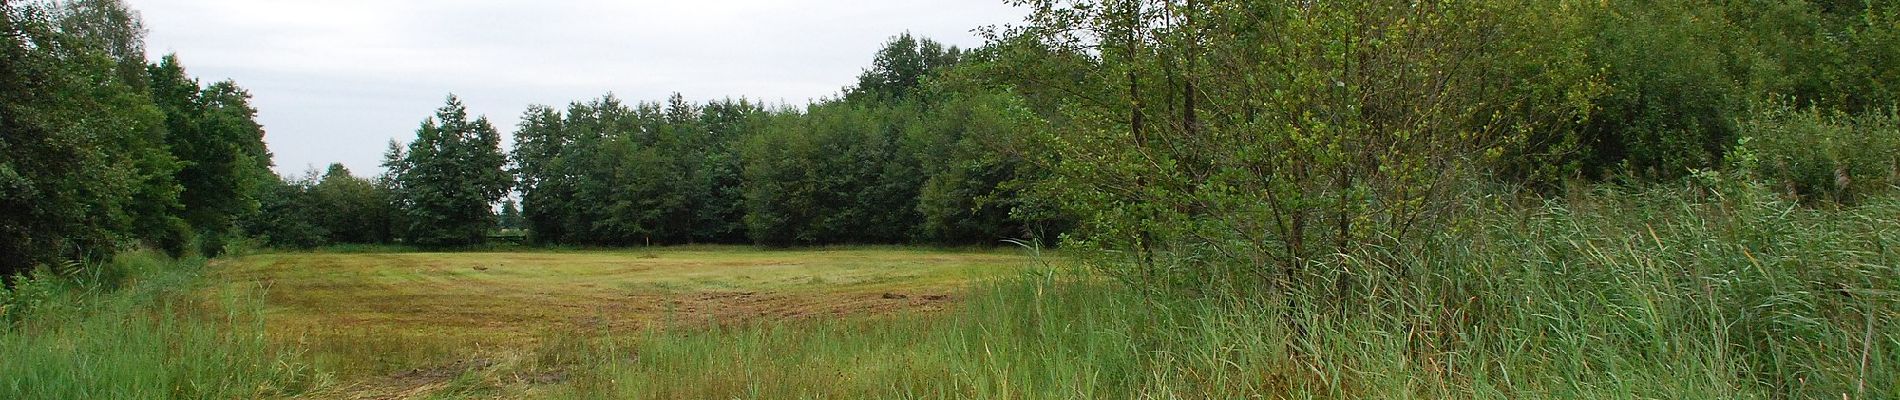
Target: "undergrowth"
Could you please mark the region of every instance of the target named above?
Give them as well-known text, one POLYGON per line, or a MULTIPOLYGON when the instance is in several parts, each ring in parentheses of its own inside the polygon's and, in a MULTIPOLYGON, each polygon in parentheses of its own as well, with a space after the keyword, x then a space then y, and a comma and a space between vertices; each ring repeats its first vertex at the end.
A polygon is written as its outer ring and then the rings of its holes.
POLYGON ((691 330, 662 329, 602 339, 577 339, 544 351, 582 371, 566 395, 577 398, 1582 398, 1870 399, 1900 398, 1900 270, 1900 201, 1880 198, 1837 210, 1806 209, 1757 187, 1716 191, 1682 186, 1638 191, 1606 188, 1560 200, 1473 198, 1466 216, 1425 240, 1317 260, 1299 276, 1295 289, 1188 294, 1135 287, 1092 273, 1054 269, 986 284, 950 315, 901 317, 889 320, 827 321, 691 330))
POLYGON ((265 338, 261 296, 230 291, 212 294, 199 293, 204 260, 175 261, 153 253, 130 253, 101 264, 44 268, 28 276, 13 278, 0 294, 0 306, 6 325, 0 328, 0 399, 219 399, 275 397, 296 394, 318 383, 321 377, 298 361, 299 355, 272 344, 265 338))

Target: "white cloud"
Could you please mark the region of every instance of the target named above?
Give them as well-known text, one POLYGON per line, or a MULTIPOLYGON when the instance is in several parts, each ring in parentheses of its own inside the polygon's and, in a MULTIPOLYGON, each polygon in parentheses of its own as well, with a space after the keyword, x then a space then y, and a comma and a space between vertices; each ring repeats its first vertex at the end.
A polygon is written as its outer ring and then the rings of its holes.
POLYGON ((561 105, 611 92, 630 100, 658 100, 675 90, 695 99, 738 97, 799 103, 836 93, 867 66, 875 49, 891 36, 907 31, 966 48, 982 44, 969 30, 980 26, 1015 22, 1022 13, 996 0, 770 1, 764 0, 613 1, 433 0, 125 0, 142 14, 150 31, 148 48, 154 57, 176 51, 191 73, 209 80, 233 79, 252 91, 281 172, 299 172, 308 167, 341 161, 360 173, 373 172, 388 139, 409 139, 415 128, 451 91, 507 131, 527 104, 561 105))

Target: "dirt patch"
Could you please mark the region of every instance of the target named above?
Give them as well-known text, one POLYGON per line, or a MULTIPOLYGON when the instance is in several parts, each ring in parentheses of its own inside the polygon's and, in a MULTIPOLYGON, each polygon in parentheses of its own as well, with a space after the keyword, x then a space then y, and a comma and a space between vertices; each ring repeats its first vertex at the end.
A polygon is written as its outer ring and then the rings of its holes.
POLYGON ((566 371, 551 371, 523 376, 518 376, 517 379, 522 382, 537 385, 549 385, 562 383, 567 381, 571 378, 566 371))
MULTIPOLYGON (((951 296, 943 294, 924 294, 926 295, 914 296, 916 297, 925 301, 930 301, 934 302, 947 301, 951 300, 951 296)), ((887 292, 882 295, 882 299, 889 300, 904 300, 911 299, 913 296, 908 294, 894 293, 887 292)))
POLYGON ((398 372, 382 378, 369 380, 344 387, 337 388, 334 393, 316 394, 315 397, 366 400, 392 400, 425 398, 449 386, 450 381, 466 373, 487 369, 496 364, 487 358, 474 358, 433 367, 412 369, 398 372))
POLYGON ((392 375, 391 379, 410 381, 418 380, 427 381, 448 380, 468 372, 487 368, 494 365, 493 361, 483 358, 463 360, 440 366, 407 370, 392 375))

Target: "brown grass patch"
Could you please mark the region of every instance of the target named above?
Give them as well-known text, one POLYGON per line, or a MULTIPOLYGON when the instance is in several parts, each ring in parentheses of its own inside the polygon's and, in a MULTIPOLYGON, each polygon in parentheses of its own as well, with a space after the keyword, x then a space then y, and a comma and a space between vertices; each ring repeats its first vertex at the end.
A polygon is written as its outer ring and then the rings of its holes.
POLYGON ((976 279, 1004 275, 1030 262, 1015 254, 979 252, 958 253, 868 249, 789 252, 699 248, 634 252, 382 254, 278 254, 254 256, 226 262, 218 267, 221 283, 266 289, 272 334, 280 340, 302 344, 321 367, 335 372, 342 383, 318 397, 375 398, 415 398, 474 387, 511 394, 566 381, 562 366, 535 361, 550 335, 614 336, 635 334, 647 329, 728 326, 813 319, 868 318, 941 311, 953 308, 956 296, 976 279), (470 373, 485 378, 450 384, 470 373))

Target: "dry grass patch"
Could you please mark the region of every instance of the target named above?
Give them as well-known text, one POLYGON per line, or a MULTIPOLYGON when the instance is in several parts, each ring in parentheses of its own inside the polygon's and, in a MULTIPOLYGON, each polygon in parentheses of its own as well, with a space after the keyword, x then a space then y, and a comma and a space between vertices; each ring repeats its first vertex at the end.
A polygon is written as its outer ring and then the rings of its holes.
POLYGON ((543 354, 563 345, 554 337, 628 336, 650 328, 737 326, 785 320, 848 319, 927 313, 951 308, 973 281, 987 277, 1010 276, 1031 261, 1016 252, 957 252, 908 249, 854 249, 795 251, 769 251, 735 247, 697 247, 659 250, 510 253, 317 254, 299 253, 256 255, 223 262, 214 280, 233 287, 263 287, 274 338, 310 348, 312 358, 342 382, 323 397, 401 398, 456 393, 475 387, 479 396, 532 397, 536 387, 562 384, 565 367, 543 354))

